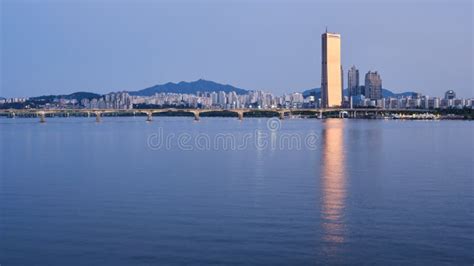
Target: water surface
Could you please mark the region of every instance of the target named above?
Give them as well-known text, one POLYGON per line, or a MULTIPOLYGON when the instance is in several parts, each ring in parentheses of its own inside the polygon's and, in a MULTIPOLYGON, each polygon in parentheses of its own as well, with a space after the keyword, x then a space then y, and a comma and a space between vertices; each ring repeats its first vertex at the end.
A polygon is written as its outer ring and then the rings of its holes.
POLYGON ((41 125, 37 119, 14 119, 0 118, 0 212, 0 265, 172 265, 195 264, 286 265, 307 264, 473 264, 474 260, 473 169, 474 123, 464 121, 414 121, 289 119, 270 131, 266 119, 204 118, 198 123, 187 117, 160 117, 147 124, 142 117, 106 118, 99 124, 92 118, 54 118, 41 125), (206 134, 212 140, 222 133, 241 139, 247 134, 252 136, 245 148, 236 150, 220 148, 185 150, 174 140, 169 147, 150 149, 149 138, 158 133, 168 135, 188 134, 192 138, 206 134), (256 136, 267 137, 270 144, 285 135, 298 136, 317 135, 316 147, 260 147, 255 146, 256 136))

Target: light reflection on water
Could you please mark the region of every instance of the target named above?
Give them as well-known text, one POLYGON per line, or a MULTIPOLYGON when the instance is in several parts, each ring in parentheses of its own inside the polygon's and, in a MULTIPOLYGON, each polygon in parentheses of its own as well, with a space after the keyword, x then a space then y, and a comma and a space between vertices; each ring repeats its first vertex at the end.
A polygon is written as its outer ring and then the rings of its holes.
POLYGON ((345 159, 344 152, 344 120, 330 120, 325 121, 322 133, 322 161, 321 165, 322 211, 322 219, 323 239, 330 243, 343 243, 345 239, 344 210, 345 212, 346 184, 345 159))

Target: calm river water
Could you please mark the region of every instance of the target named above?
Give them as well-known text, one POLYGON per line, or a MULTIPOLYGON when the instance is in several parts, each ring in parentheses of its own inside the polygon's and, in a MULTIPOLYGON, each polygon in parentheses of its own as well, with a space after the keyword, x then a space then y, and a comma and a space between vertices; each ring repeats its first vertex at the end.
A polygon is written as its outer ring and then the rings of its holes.
POLYGON ((198 123, 187 117, 157 117, 149 124, 143 117, 104 118, 97 124, 94 118, 48 118, 46 123, 40 124, 37 119, 18 119, 0 118, 0 265, 178 265, 189 264, 266 265, 363 264, 449 264, 472 265, 474 261, 474 178, 473 174, 474 123, 463 121, 414 121, 289 119, 284 121, 250 118, 240 122, 235 118, 203 118, 198 123))

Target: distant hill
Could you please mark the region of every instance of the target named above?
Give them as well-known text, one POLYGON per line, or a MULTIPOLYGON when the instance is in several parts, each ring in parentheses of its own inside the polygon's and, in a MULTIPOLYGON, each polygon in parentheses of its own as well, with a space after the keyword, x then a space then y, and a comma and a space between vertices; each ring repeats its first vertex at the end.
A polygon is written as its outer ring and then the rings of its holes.
MULTIPOLYGON (((416 92, 407 91, 409 92, 395 93, 393 92, 388 89, 382 88, 382 94, 384 98, 389 97, 397 98, 400 97, 405 96, 410 96, 414 94, 416 92)), ((305 98, 311 96, 315 96, 316 100, 317 98, 321 98, 321 89, 319 88, 312 88, 314 89, 310 89, 303 91, 303 95, 305 98)), ((348 89, 344 89, 343 92, 344 96, 347 96, 348 94, 348 89)))
POLYGON ((389 97, 397 98, 399 97, 406 96, 404 97, 411 96, 416 93, 411 91, 410 91, 399 93, 395 93, 387 89, 382 89, 382 94, 384 98, 389 97))
POLYGON ((76 92, 71 94, 65 95, 47 95, 29 98, 32 100, 44 101, 48 101, 52 100, 56 98, 69 99, 76 99, 79 101, 86 98, 89 99, 98 98, 102 96, 99 94, 88 92, 76 92))
POLYGON ((201 79, 191 82, 184 82, 174 83, 170 82, 162 85, 157 85, 137 91, 128 92, 132 95, 143 96, 151 96, 157 93, 174 93, 191 94, 195 94, 199 91, 200 92, 214 92, 223 91, 227 93, 234 91, 238 94, 245 94, 249 91, 229 85, 225 85, 221 84, 211 81, 201 79))
POLYGON ((317 98, 321 98, 321 88, 314 88, 312 89, 308 89, 303 91, 303 93, 302 93, 304 98, 306 98, 310 96, 314 96, 317 100, 317 98))

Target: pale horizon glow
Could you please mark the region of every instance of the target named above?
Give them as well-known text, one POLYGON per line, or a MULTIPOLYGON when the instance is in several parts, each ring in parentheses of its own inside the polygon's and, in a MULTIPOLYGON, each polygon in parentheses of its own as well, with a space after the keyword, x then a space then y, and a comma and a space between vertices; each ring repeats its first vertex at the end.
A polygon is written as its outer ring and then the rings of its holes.
POLYGON ((115 91, 138 90, 158 84, 205 79, 246 89, 259 90, 280 94, 321 87, 321 36, 327 25, 329 31, 341 34, 341 53, 344 72, 344 88, 347 88, 347 70, 354 64, 360 71, 361 79, 370 70, 380 72, 384 87, 395 92, 416 91, 431 96, 443 96, 444 92, 451 89, 460 97, 474 97, 473 56, 473 4, 471 0, 428 1, 424 0, 404 1, 300 1, 232 1, 220 2, 211 0, 199 1, 63 1, 22 1, 4 0, 0 2, 1 16, 1 71, 0 97, 23 97, 86 91, 103 94, 115 91))

